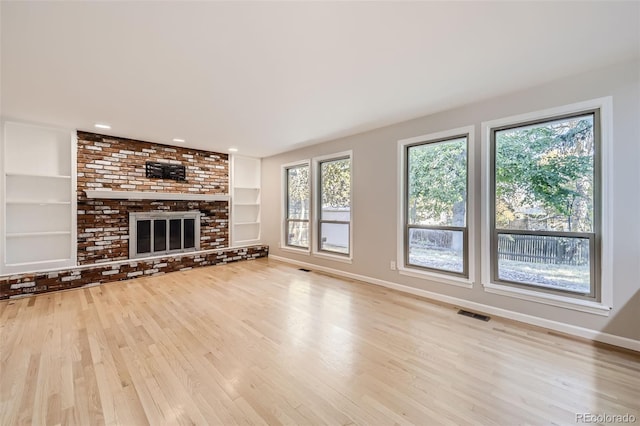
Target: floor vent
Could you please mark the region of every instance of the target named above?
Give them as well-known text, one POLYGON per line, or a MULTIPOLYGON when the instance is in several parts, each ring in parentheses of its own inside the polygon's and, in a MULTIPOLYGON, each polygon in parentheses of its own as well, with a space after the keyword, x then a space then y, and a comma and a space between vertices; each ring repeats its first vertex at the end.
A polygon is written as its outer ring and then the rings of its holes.
POLYGON ((480 314, 464 310, 460 310, 459 309, 458 314, 480 320, 485 321, 485 322, 490 320, 490 317, 485 315, 480 314))
POLYGON ((302 268, 297 269, 300 271, 307 272, 312 272, 308 269, 302 268))

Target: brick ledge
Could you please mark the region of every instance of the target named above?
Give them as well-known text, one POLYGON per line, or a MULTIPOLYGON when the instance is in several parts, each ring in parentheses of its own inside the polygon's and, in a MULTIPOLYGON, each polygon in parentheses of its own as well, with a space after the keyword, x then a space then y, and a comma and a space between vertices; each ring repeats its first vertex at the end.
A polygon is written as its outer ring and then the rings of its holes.
POLYGON ((86 287, 103 284, 109 282, 132 279, 141 276, 152 276, 199 267, 218 265, 237 261, 254 259, 268 256, 269 247, 265 245, 251 246, 217 249, 140 259, 129 259, 40 272, 0 276, 0 300, 29 296, 49 292, 81 287, 86 287))

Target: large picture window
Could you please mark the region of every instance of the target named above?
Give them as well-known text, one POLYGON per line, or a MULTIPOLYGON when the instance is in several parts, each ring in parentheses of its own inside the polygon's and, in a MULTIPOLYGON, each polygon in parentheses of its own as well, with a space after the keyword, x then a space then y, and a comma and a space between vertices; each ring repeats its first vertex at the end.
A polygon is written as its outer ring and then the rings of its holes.
POLYGON ((310 217, 310 180, 309 163, 289 167, 285 167, 286 206, 285 207, 285 245, 296 248, 309 249, 310 235, 309 223, 310 217))
POLYGON ((599 110, 595 109, 541 120, 517 123, 490 129, 490 154, 491 282, 580 298, 599 299, 600 242, 601 205, 600 150, 600 124, 599 110))
POLYGON ((451 137, 421 142, 405 146, 404 223, 404 256, 405 266, 460 276, 468 277, 469 248, 467 222, 468 167, 468 135, 459 135, 451 137))
POLYGON ((318 196, 317 251, 346 256, 350 256, 351 224, 351 160, 350 156, 318 160, 318 184, 319 192, 318 196))

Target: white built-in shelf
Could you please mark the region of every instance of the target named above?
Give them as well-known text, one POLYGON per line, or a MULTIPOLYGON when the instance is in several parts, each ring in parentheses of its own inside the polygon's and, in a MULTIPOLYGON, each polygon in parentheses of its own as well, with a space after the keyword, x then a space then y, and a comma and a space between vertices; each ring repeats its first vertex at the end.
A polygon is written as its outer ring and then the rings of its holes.
POLYGON ((260 244, 260 240, 258 239, 253 239, 249 240, 237 240, 235 241, 236 245, 236 247, 247 246, 251 245, 260 244))
POLYGON ((38 178, 43 178, 64 179, 71 179, 71 176, 67 175, 59 175, 37 174, 15 173, 6 173, 7 176, 14 177, 38 178))
POLYGON ((260 242, 260 236, 261 226, 260 222, 261 186, 261 163, 260 159, 233 155, 231 165, 231 191, 232 197, 231 204, 231 228, 232 246, 240 246, 254 244, 260 242))
POLYGON ((51 232, 35 232, 13 233, 7 233, 6 236, 8 238, 14 238, 33 237, 46 236, 65 235, 69 235, 72 233, 69 231, 53 231, 51 232))
POLYGON ((235 188, 233 192, 233 205, 256 204, 260 204, 260 188, 235 188))
POLYGON ((116 199, 139 200, 145 199, 152 200, 172 200, 195 201, 228 201, 230 197, 228 194, 204 194, 182 193, 157 192, 147 191, 122 191, 100 190, 87 190, 85 191, 87 198, 104 199, 116 199))
MULTIPOLYGON (((38 269, 42 265, 41 261, 8 263, 7 262, 6 266, 14 268, 33 267, 38 267, 38 269)), ((47 260, 47 263, 50 263, 54 265, 59 264, 63 264, 58 267, 64 267, 66 263, 72 260, 71 258, 61 258, 59 259, 53 259, 47 260)))
POLYGON ((54 201, 44 200, 40 201, 32 200, 7 200, 7 205, 15 204, 16 205, 71 205, 71 201, 54 201))
POLYGON ((0 161, 3 201, 0 205, 0 216, 4 219, 0 229, 0 273, 16 273, 53 268, 74 266, 77 246, 76 229, 76 148, 76 136, 74 131, 3 120, 2 124, 4 135, 0 148, 0 161))

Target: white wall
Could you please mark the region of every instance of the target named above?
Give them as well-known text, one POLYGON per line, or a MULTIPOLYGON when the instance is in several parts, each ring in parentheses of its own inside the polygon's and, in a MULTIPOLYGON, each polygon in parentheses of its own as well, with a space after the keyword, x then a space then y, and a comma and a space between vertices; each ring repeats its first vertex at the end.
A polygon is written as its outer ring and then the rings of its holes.
MULTIPOLYGON (((263 230, 262 241, 270 246, 270 254, 381 280, 464 300, 564 324, 604 332, 629 339, 640 341, 640 63, 636 60, 559 80, 552 83, 357 135, 303 148, 263 159, 262 177, 263 193, 270 195, 263 198, 263 230), (389 268, 390 260, 396 260, 397 204, 400 198, 397 192, 397 172, 396 152, 398 140, 470 125, 475 125, 475 169, 472 177, 476 182, 476 200, 480 201, 480 122, 561 106, 607 96, 613 96, 614 147, 613 218, 614 295, 613 308, 608 317, 483 292, 480 280, 480 257, 475 258, 475 284, 471 290, 401 275, 389 268), (280 250, 281 197, 281 164, 353 149, 353 198, 352 202, 353 234, 353 264, 348 264, 280 250)), ((480 228, 469 230, 475 233, 476 253, 480 253, 480 228)), ((480 223, 479 202, 475 210, 475 223, 480 223)))

